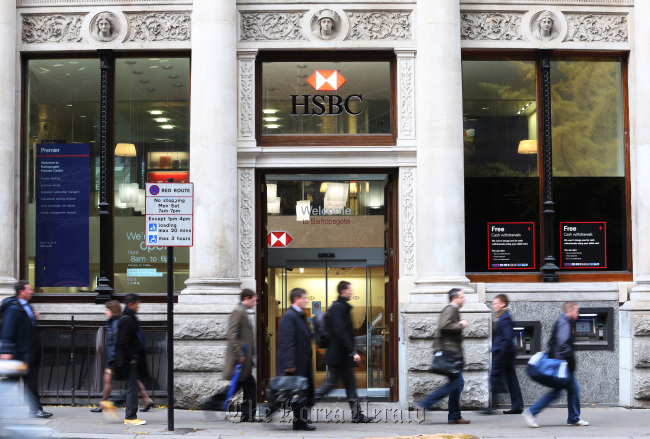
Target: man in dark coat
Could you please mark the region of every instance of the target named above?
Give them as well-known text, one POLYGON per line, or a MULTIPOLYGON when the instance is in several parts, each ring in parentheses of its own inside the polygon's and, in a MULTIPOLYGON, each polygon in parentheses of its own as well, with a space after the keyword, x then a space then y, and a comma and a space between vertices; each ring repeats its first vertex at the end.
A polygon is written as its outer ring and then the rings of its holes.
POLYGON ((301 430, 312 431, 317 429, 310 424, 309 410, 313 406, 314 392, 314 379, 312 361, 312 340, 313 336, 307 324, 304 310, 307 306, 308 301, 305 289, 295 288, 289 293, 292 306, 287 309, 280 321, 278 331, 278 348, 276 362, 276 369, 279 374, 284 373, 307 377, 309 384, 307 403, 303 405, 296 404, 293 408, 293 430, 301 430))
MULTIPOLYGON (((549 343, 548 353, 550 358, 555 358, 567 361, 569 373, 569 382, 567 388, 567 403, 568 411, 567 426, 588 426, 589 422, 580 419, 580 389, 575 375, 576 365, 574 350, 574 343, 573 326, 579 315, 579 308, 578 304, 568 301, 563 306, 564 313, 559 316, 554 326, 549 343)), ((535 417, 550 404, 561 396, 563 389, 553 389, 540 398, 529 408, 522 413, 525 422, 531 427, 539 428, 535 417)))
POLYGON ((329 377, 322 387, 315 392, 315 399, 322 398, 342 380, 345 386, 346 394, 352 413, 352 423, 365 423, 370 422, 375 418, 366 416, 362 413, 356 389, 356 380, 354 369, 360 361, 360 357, 356 349, 352 320, 350 315, 352 307, 349 302, 353 292, 350 282, 340 281, 337 287, 339 297, 331 306, 327 312, 327 327, 331 338, 322 364, 329 365, 329 377))
POLYGON ((19 280, 14 286, 17 295, 5 299, 0 306, 0 314, 3 315, 1 333, 0 360, 16 360, 25 362, 28 366, 28 374, 26 378, 25 395, 30 408, 29 417, 36 418, 49 418, 53 414, 43 410, 38 393, 38 369, 40 361, 41 345, 40 337, 37 326, 38 312, 33 310, 28 303, 31 299, 34 291, 27 280, 19 280))
MULTIPOLYGON (((449 304, 442 311, 439 318, 438 326, 434 340, 434 351, 448 351, 462 356, 462 331, 467 325, 467 320, 460 320, 459 309, 465 304, 464 291, 457 288, 453 288, 448 292, 449 304)), ((460 396, 464 387, 464 380, 461 372, 457 377, 451 378, 447 383, 416 404, 427 410, 447 396, 449 396, 448 405, 448 424, 469 424, 470 420, 463 419, 460 410, 460 396)))
POLYGON ((513 324, 508 305, 509 301, 505 294, 499 294, 492 300, 492 307, 495 314, 496 323, 493 331, 492 350, 492 363, 490 373, 490 388, 492 396, 492 405, 480 411, 483 414, 492 414, 496 410, 492 407, 496 405, 501 380, 505 380, 511 399, 511 409, 502 411, 505 414, 522 414, 524 406, 523 400, 515 368, 516 349, 513 341, 514 337, 513 324))
POLYGON ((124 301, 125 306, 123 314, 118 323, 118 332, 115 353, 115 362, 118 379, 125 379, 127 383, 127 390, 125 419, 124 423, 128 425, 145 425, 146 421, 137 419, 138 401, 138 379, 144 379, 148 377, 144 347, 144 336, 141 330, 139 321, 136 316, 141 302, 139 296, 134 293, 130 293, 125 296, 124 301))

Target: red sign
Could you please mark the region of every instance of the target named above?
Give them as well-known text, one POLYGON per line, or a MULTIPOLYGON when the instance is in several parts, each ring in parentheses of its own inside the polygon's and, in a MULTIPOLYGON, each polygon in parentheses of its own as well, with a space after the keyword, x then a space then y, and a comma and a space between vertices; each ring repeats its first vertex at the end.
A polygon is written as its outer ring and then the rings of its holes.
POLYGON ((267 237, 267 242, 270 247, 287 247, 294 239, 286 232, 270 232, 267 237))
POLYGON ((337 71, 325 70, 327 71, 316 71, 306 80, 315 90, 320 91, 335 91, 339 89, 347 80, 337 71))

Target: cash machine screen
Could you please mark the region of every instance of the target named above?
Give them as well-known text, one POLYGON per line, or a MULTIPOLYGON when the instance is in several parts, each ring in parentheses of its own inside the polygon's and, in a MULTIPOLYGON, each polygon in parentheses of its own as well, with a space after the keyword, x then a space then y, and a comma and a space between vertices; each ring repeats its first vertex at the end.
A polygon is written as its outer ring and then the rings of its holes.
POLYGON ((595 332, 594 329, 594 325, 592 320, 578 320, 576 323, 576 331, 577 335, 583 335, 592 334, 595 332))

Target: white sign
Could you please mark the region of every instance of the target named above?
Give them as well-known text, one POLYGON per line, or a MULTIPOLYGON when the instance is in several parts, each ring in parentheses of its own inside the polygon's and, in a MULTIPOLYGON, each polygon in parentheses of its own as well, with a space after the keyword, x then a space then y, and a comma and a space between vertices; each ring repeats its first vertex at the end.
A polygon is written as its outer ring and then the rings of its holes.
POLYGON ((193 183, 146 183, 145 194, 145 233, 146 237, 144 245, 159 247, 184 247, 193 245, 193 183))

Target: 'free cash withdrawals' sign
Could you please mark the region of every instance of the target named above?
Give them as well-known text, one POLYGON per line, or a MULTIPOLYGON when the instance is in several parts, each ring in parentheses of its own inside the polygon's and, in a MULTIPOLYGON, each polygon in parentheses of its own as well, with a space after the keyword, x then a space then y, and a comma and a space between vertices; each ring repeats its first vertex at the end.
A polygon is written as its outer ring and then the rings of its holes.
POLYGON ((75 144, 36 144, 36 234, 35 283, 37 287, 87 287, 89 283, 89 144, 75 144))
POLYGON ((488 270, 530 270, 535 268, 535 235, 533 222, 516 222, 492 223, 488 223, 488 270))

